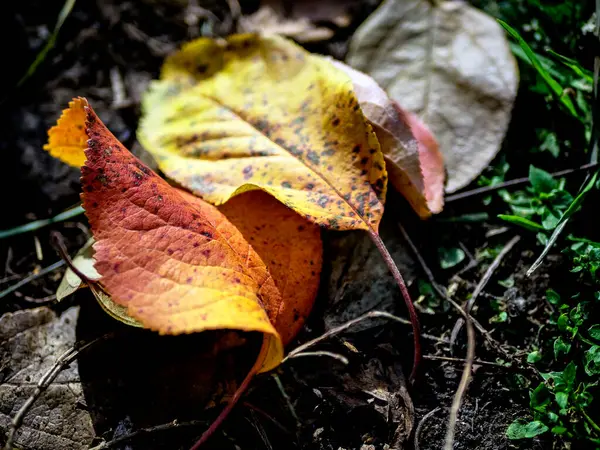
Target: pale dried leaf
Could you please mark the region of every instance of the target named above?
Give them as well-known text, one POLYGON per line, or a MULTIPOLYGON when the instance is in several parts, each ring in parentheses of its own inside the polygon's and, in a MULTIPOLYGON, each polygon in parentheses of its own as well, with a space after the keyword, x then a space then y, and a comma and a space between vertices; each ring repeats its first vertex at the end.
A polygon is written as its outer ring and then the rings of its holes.
POLYGON ((288 37, 303 43, 312 42, 316 42, 330 39, 334 34, 331 29, 317 26, 305 17, 289 18, 285 18, 278 14, 275 10, 268 6, 263 6, 258 11, 251 15, 240 18, 240 22, 244 30, 248 32, 259 32, 266 35, 272 34, 276 34, 288 37))
MULTIPOLYGON (((72 307, 58 317, 48 308, 42 307, 3 315, 0 319, 1 364, 3 368, 4 378, 0 388, 0 431, 4 434, 8 431, 11 420, 22 405, 33 392, 39 379, 47 372, 61 355, 75 344, 75 327, 79 307, 72 307)), ((25 417, 23 423, 16 436, 15 447, 32 450, 45 450, 49 449, 82 450, 87 448, 95 434, 90 413, 77 405, 84 402, 84 394, 79 378, 77 363, 73 363, 62 371, 25 417)))
POLYGON ((358 29, 351 42, 347 62, 353 67, 370 75, 405 109, 418 115, 429 127, 438 141, 445 161, 448 174, 447 192, 453 192, 467 185, 489 164, 498 151, 507 128, 518 85, 518 70, 503 31, 495 20, 465 3, 456 1, 432 2, 425 0, 386 0, 370 18, 358 29))
MULTIPOLYGON (((95 270, 93 256, 94 252, 92 246, 94 242, 94 238, 90 238, 86 243, 78 252, 72 261, 74 266, 90 279, 97 280, 100 278, 100 274, 95 270)), ((73 293, 85 284, 69 267, 64 274, 56 293, 57 301, 59 301, 73 293)))

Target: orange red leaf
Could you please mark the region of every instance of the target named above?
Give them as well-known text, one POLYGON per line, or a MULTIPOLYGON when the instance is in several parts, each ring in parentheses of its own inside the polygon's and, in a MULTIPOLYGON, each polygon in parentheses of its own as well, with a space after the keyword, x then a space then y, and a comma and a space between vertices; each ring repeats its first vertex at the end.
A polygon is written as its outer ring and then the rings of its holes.
POLYGON ((102 123, 84 99, 79 99, 87 118, 88 148, 85 152, 87 159, 82 169, 83 204, 96 240, 95 248, 96 268, 102 276, 101 283, 116 303, 126 306, 129 314, 147 327, 164 334, 177 334, 224 328, 265 333, 269 341, 269 348, 261 370, 268 370, 280 363, 283 354, 281 338, 273 326, 282 307, 282 296, 262 260, 240 233, 216 208, 197 199, 192 203, 143 164, 121 145, 102 123))

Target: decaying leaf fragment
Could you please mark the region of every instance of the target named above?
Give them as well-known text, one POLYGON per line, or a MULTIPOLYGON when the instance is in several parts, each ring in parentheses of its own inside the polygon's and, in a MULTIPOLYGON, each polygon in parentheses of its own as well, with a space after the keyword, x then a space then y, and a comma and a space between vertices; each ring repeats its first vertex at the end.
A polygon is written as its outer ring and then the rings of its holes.
POLYGON ((99 119, 84 99, 76 99, 86 113, 86 132, 89 137, 86 162, 82 169, 82 199, 95 239, 95 268, 102 275, 101 283, 115 302, 128 308, 128 314, 149 328, 164 334, 181 334, 213 329, 231 329, 264 332, 268 348, 261 370, 269 370, 280 363, 283 353, 281 340, 273 325, 281 309, 282 298, 263 262, 235 227, 215 208, 199 200, 193 204, 144 165, 120 144, 99 119))
POLYGON ((322 58, 312 55, 282 37, 245 34, 231 36, 225 41, 202 38, 184 45, 183 49, 169 57, 162 69, 160 81, 154 82, 143 103, 144 114, 138 132, 139 141, 156 159, 163 172, 209 202, 219 205, 240 192, 261 188, 314 223, 334 229, 360 229, 376 231, 382 214, 387 178, 384 161, 377 138, 362 113, 349 78, 322 58))
MULTIPOLYGON (((77 253, 72 260, 73 265, 82 273, 87 276, 90 280, 97 280, 101 277, 94 267, 93 250, 94 239, 91 237, 77 253)), ((60 283, 56 293, 56 298, 59 301, 72 294, 81 287, 85 285, 84 281, 69 268, 67 268, 60 283)))
POLYGON ((349 65, 372 76, 403 108, 418 115, 429 127, 439 143, 448 171, 447 192, 453 192, 467 185, 486 167, 498 151, 507 128, 517 89, 518 77, 517 67, 503 31, 495 20, 462 1, 386 0, 357 31, 352 39, 347 60, 349 65))
POLYGON ((424 219, 434 213, 442 212, 443 204, 445 173, 443 160, 435 139, 427 127, 412 114, 401 109, 370 76, 360 72, 339 61, 330 59, 331 63, 348 75, 353 82, 354 90, 363 112, 375 131, 385 158, 390 182, 409 202, 415 211, 424 219))
MULTIPOLYGON (((141 323, 127 313, 127 308, 113 301, 112 299, 97 282, 101 277, 94 267, 95 263, 93 245, 95 242, 92 237, 86 243, 78 252, 72 261, 74 267, 87 277, 87 281, 95 282, 90 288, 92 293, 102 308, 112 317, 121 322, 134 327, 143 327, 141 323)), ((70 295, 87 284, 68 267, 64 274, 56 293, 56 298, 59 301, 70 295)))
POLYGON ((299 42, 316 42, 330 39, 335 33, 329 28, 317 26, 305 17, 293 18, 286 18, 281 16, 275 9, 268 5, 261 7, 258 11, 248 16, 241 17, 240 20, 245 30, 249 32, 261 32, 265 34, 277 34, 291 38, 299 42))

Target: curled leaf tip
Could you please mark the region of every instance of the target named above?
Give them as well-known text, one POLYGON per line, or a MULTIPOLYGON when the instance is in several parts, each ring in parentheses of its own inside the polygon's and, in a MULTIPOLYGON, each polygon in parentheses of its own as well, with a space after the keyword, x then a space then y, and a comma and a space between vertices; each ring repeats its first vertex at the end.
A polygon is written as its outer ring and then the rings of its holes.
POLYGON ((56 125, 49 129, 48 134, 48 141, 43 148, 53 156, 59 159, 69 165, 76 167, 81 167, 85 161, 85 156, 84 151, 87 146, 87 136, 85 128, 86 114, 86 109, 89 105, 88 100, 82 97, 77 97, 70 102, 68 108, 64 110, 56 125))

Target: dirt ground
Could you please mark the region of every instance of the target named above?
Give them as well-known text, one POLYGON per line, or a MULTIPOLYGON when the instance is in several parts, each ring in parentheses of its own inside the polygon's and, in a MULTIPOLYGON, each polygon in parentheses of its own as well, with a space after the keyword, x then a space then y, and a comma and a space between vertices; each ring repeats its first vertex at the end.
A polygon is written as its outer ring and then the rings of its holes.
MULTIPOLYGON (((18 448, 35 450, 101 448, 136 449, 189 449, 218 410, 202 411, 215 392, 226 392, 222 374, 240 379, 250 363, 246 351, 235 347, 216 360, 210 354, 216 334, 166 338, 118 324, 103 313, 89 292, 80 292, 58 304, 52 298, 61 276, 61 270, 40 278, 0 300, 0 444, 4 444, 12 419, 44 372, 72 345, 111 334, 80 355, 51 385, 25 417, 15 442, 18 448)), ((47 131, 73 97, 86 96, 105 123, 125 145, 140 154, 136 138, 140 96, 148 82, 157 76, 163 58, 185 40, 200 34, 223 35, 232 29, 231 17, 224 1, 204 6, 213 13, 206 18, 177 1, 77 1, 49 57, 20 89, 12 88, 32 62, 63 2, 23 0, 1 5, 0 20, 5 52, 3 101, 0 105, 1 133, 0 191, 2 195, 1 229, 54 215, 78 202, 80 174, 42 151, 47 131), (115 106, 115 79, 123 83, 128 102, 115 106)), ((350 360, 348 365, 323 357, 290 359, 273 374, 260 375, 245 398, 206 448, 233 449, 442 449, 449 409, 461 375, 466 339, 463 331, 451 346, 449 334, 459 316, 448 307, 439 307, 434 314, 421 313, 425 359, 416 385, 408 386, 405 379, 412 360, 411 327, 379 319, 369 321, 319 345, 319 349, 342 354, 350 360)), ((308 324, 293 346, 320 335, 327 329, 375 308, 407 317, 397 288, 371 241, 360 233, 324 233, 325 261, 318 300, 308 324)), ((526 373, 506 361, 498 350, 478 337, 474 374, 459 416, 455 449, 499 450, 519 447, 505 437, 506 428, 515 418, 527 416, 526 373)), ((417 297, 416 278, 424 274, 397 225, 400 220, 439 282, 455 288, 457 302, 465 299, 486 270, 476 263, 460 273, 436 268, 436 246, 446 241, 459 242, 472 253, 497 244, 516 231, 485 224, 456 224, 439 221, 420 223, 400 199, 385 215, 381 234, 417 297)), ((515 285, 508 290, 492 282, 484 295, 510 298, 511 327, 492 333, 500 348, 523 348, 538 337, 539 321, 545 320, 543 294, 561 266, 562 256, 554 253, 532 279, 523 274, 537 256, 531 249, 530 237, 523 236, 494 275, 495 281, 514 275, 515 285)), ((57 261, 47 228, 0 241, 0 276, 4 283, 57 261)), ((308 49, 343 57, 350 34, 376 6, 375 2, 356 2, 351 26, 337 32, 331 43, 313 45, 308 49)), ((90 234, 83 216, 50 227, 62 233, 71 254, 81 247, 90 234)), ((485 302, 474 314, 485 325, 494 312, 485 302)), ((534 439, 519 448, 551 449, 553 443, 534 439)), ((449 206, 445 218, 461 212, 461 204, 449 206)), ((258 5, 242 1, 243 12, 251 12, 258 5)), ((256 336, 245 336, 250 345, 256 345, 256 336)), ((516 117, 527 112, 517 105, 516 117)))

